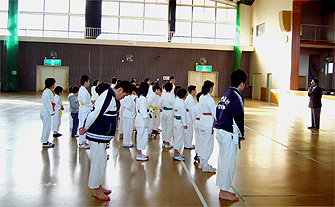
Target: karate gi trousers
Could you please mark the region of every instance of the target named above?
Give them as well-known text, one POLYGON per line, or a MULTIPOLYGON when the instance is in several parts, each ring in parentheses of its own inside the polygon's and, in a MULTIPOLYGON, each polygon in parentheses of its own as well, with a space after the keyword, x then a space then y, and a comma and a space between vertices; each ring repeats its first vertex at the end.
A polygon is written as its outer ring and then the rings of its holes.
POLYGON ((163 141, 171 143, 173 135, 173 124, 174 118, 173 111, 171 110, 163 110, 161 123, 162 127, 162 139, 163 141))
POLYGON ((218 164, 217 175, 216 184, 220 189, 224 191, 228 191, 231 186, 233 179, 235 169, 236 161, 236 157, 238 142, 237 144, 235 143, 233 138, 233 134, 224 130, 220 129, 216 131, 216 137, 219 144, 219 151, 218 164))
POLYGON ((61 116, 59 116, 59 112, 55 113, 55 114, 52 119, 53 119, 52 128, 53 131, 57 131, 58 133, 61 123, 61 116))
POLYGON ((106 168, 107 162, 106 143, 100 143, 92 141, 90 143, 91 156, 92 154, 91 161, 90 173, 89 176, 88 187, 92 189, 96 189, 100 187, 100 185, 102 185, 105 175, 106 168))
POLYGON ((146 147, 148 140, 148 128, 142 127, 140 127, 136 126, 137 134, 136 143, 137 141, 137 150, 145 150, 146 148, 146 147))
POLYGON ((123 130, 124 128, 123 137, 123 146, 130 146, 131 144, 130 145, 131 141, 131 138, 133 131, 134 118, 123 117, 123 130))
POLYGON ((41 119, 43 123, 43 126, 41 138, 41 143, 46 143, 48 142, 51 130, 51 116, 49 114, 45 113, 44 115, 40 116, 41 119))
POLYGON ((190 116, 190 112, 187 112, 187 122, 188 120, 187 124, 188 128, 186 129, 185 129, 184 146, 188 148, 191 148, 192 147, 193 135, 193 126, 192 117, 190 116))
POLYGON ((181 153, 183 147, 184 137, 184 127, 181 120, 177 120, 175 119, 173 124, 174 126, 174 149, 178 150, 181 153))
POLYGON ((213 151, 214 143, 214 136, 212 133, 212 127, 202 130, 199 130, 200 132, 199 152, 198 157, 199 155, 202 157, 200 158, 208 161, 213 151))

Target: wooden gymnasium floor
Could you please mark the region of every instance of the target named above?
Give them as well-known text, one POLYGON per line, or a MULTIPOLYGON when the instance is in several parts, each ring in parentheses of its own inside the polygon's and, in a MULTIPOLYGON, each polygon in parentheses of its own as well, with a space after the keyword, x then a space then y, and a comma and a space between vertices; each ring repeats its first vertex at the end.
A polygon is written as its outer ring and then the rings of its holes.
MULTIPOLYGON (((334 156, 335 118, 322 111, 320 132, 316 133, 306 129, 309 124, 309 111, 307 107, 303 106, 301 111, 291 111, 262 102, 248 99, 245 100, 245 120, 246 140, 242 144, 242 149, 238 150, 236 171, 231 190, 236 192, 240 198, 240 202, 231 202, 219 200, 218 195, 219 190, 215 183, 216 175, 211 173, 202 173, 194 162, 194 150, 185 150, 186 160, 182 162, 172 160, 172 150, 162 149, 160 136, 155 139, 149 139, 146 153, 151 157, 149 162, 135 162, 136 148, 129 149, 123 148, 117 136, 112 141, 108 153, 110 157, 107 167, 105 185, 113 191, 110 196, 111 201, 106 203, 94 198, 91 191, 87 186, 90 163, 90 150, 77 149, 77 139, 69 137, 68 104, 65 93, 63 100, 66 109, 62 117, 61 132, 63 137, 49 139, 57 145, 53 149, 42 149, 40 141, 42 125, 39 115, 41 107, 41 93, 33 92, 24 92, 20 93, 1 93, 0 101, 0 206, 221 206, 334 206, 334 156)), ((217 166, 218 145, 215 138, 215 147, 209 162, 215 167, 217 166)))

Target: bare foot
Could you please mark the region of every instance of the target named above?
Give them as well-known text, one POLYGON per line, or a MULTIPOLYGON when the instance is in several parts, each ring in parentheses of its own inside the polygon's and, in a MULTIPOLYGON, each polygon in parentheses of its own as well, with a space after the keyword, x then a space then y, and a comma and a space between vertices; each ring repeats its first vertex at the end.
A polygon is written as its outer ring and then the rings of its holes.
POLYGON ((99 199, 103 201, 110 201, 110 198, 104 193, 103 188, 100 187, 100 188, 94 190, 94 196, 99 199))
POLYGON ((227 191, 224 191, 220 190, 219 197, 221 199, 232 201, 239 201, 239 198, 234 195, 231 193, 227 191))
POLYGON ((102 189, 104 193, 104 194, 108 195, 111 194, 112 191, 107 189, 102 188, 102 189))

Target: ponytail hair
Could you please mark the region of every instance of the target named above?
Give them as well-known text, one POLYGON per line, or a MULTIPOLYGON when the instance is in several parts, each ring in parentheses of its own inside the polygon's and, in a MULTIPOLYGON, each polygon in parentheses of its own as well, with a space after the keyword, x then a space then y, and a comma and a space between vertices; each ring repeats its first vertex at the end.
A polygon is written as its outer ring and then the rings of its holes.
POLYGON ((138 93, 138 97, 140 97, 142 94, 145 98, 147 96, 149 88, 149 84, 146 82, 142 82, 139 87, 138 93))
POLYGON ((203 87, 202 85, 202 89, 201 93, 204 95, 207 95, 205 94, 209 93, 210 89, 211 88, 215 85, 214 84, 212 81, 206 80, 204 83, 203 87))

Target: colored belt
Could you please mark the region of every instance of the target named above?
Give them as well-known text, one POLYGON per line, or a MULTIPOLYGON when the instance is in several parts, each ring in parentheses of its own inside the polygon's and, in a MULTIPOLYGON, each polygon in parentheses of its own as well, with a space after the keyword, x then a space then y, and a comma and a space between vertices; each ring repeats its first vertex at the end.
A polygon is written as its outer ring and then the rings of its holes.
POLYGON ((189 112, 189 109, 186 109, 187 112, 189 112))
POLYGON ((172 110, 174 109, 165 107, 162 109, 167 110, 172 110))
POLYGON ((175 119, 180 120, 181 120, 181 116, 175 116, 175 119))
POLYGON ((155 110, 155 118, 157 116, 158 108, 153 106, 154 105, 150 105, 150 109, 151 108, 155 110))
POLYGON ((203 115, 212 115, 212 113, 203 113, 203 115))
POLYGON ((81 106, 86 105, 84 103, 80 102, 80 104, 81 106))
POLYGON ((197 117, 196 120, 200 120, 201 119, 197 117))

